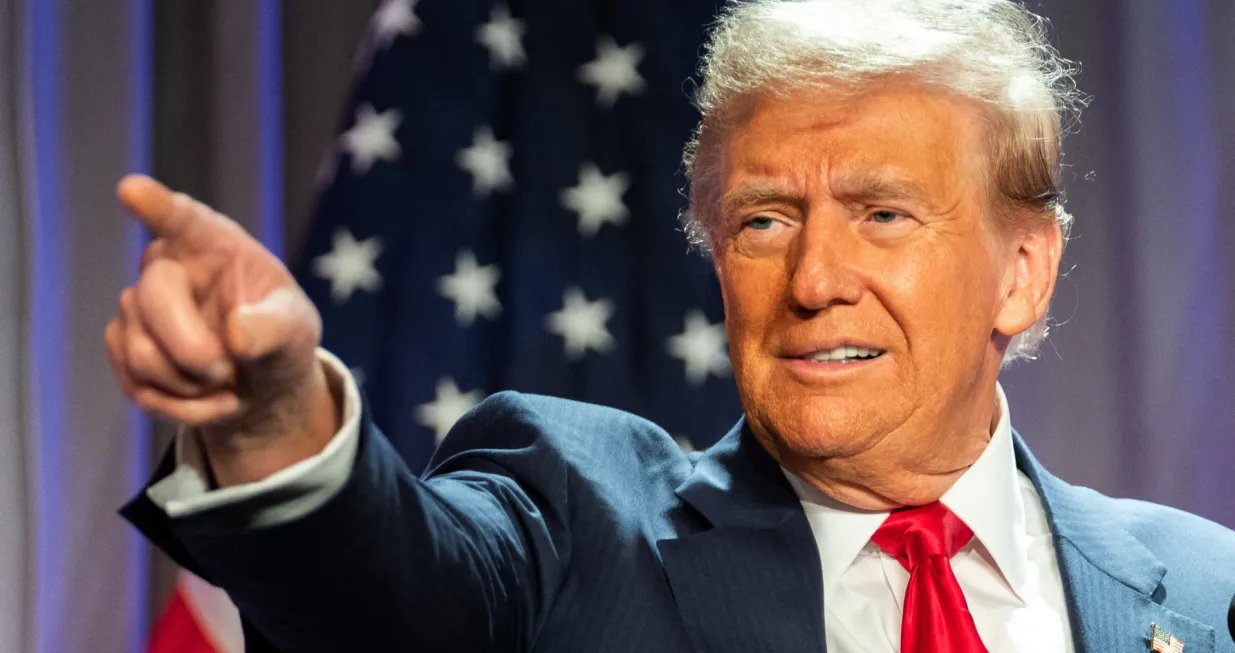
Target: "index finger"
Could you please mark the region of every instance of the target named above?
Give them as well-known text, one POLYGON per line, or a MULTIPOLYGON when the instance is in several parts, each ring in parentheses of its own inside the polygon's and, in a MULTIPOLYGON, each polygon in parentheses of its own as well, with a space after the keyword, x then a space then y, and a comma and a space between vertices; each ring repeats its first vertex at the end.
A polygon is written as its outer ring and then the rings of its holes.
POLYGON ((155 236, 169 242, 191 244, 208 236, 202 231, 209 231, 210 216, 204 215, 199 205, 186 195, 174 193, 161 183, 145 175, 132 174, 125 177, 117 186, 117 196, 125 207, 142 224, 153 232, 155 236))

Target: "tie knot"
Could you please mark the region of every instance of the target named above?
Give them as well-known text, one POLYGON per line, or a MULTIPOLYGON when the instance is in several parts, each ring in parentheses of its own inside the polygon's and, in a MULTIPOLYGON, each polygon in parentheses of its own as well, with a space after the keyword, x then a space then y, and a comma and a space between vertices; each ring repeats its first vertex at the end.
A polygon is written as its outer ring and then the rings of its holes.
POLYGON ((891 513, 872 538, 873 542, 888 554, 896 558, 910 572, 920 562, 928 558, 938 556, 949 559, 970 541, 973 535, 972 530, 958 517, 941 503, 937 501, 926 505, 898 510, 891 513))

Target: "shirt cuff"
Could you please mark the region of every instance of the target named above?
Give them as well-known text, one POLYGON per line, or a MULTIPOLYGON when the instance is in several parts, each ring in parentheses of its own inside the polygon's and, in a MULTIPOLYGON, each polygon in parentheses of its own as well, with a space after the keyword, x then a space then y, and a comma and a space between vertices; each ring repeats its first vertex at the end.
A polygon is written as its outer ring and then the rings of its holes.
POLYGON ((289 522, 311 512, 329 500, 348 480, 357 454, 361 411, 360 395, 355 378, 339 359, 320 347, 316 355, 329 376, 344 388, 343 425, 321 452, 276 472, 260 481, 212 490, 208 481, 207 463, 198 432, 185 427, 180 428, 174 440, 176 467, 172 473, 150 486, 146 491, 150 500, 173 519, 242 503, 256 503, 247 522, 252 527, 269 526, 289 522))

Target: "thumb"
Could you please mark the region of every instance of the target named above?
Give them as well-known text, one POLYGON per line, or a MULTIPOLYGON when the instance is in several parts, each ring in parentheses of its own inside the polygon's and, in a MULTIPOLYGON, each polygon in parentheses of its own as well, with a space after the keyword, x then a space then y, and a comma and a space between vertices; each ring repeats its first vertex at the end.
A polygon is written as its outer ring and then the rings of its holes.
POLYGON ((227 344, 230 351, 241 364, 285 353, 294 354, 301 350, 311 351, 317 346, 321 330, 320 317, 310 301, 295 286, 283 286, 272 291, 260 300, 239 305, 230 312, 227 322, 227 344))

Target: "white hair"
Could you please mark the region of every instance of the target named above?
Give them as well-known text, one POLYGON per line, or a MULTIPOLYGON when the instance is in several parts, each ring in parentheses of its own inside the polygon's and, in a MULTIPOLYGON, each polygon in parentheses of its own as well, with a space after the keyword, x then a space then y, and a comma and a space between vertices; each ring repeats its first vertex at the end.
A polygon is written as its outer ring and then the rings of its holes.
MULTIPOLYGON (((1072 219, 1064 207, 1061 179, 1062 138, 1087 100, 1075 87, 1076 65, 1060 57, 1048 41, 1043 20, 1012 0, 737 0, 724 11, 711 31, 700 68, 702 81, 694 99, 703 116, 683 156, 690 187, 690 208, 683 216, 683 226, 692 244, 707 251, 713 242, 720 187, 718 154, 728 128, 743 116, 755 96, 818 89, 840 96, 861 91, 863 87, 880 80, 900 78, 977 100, 987 107, 992 178, 1001 201, 997 216, 1011 226, 1037 220, 1056 221, 1066 238, 1072 219)), ((1047 330, 1045 318, 1011 341, 1004 361, 1033 357, 1047 330)))

